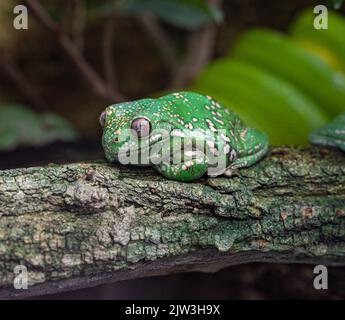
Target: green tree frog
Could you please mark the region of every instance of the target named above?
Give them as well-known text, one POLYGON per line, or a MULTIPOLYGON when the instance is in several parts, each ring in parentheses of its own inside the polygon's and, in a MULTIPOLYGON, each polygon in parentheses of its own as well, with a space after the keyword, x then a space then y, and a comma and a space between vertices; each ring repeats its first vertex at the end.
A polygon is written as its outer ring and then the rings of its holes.
POLYGON ((100 122, 103 128, 102 142, 106 158, 111 162, 119 162, 123 164, 146 165, 151 165, 166 178, 181 181, 191 181, 199 178, 205 174, 212 177, 222 175, 231 176, 233 169, 251 166, 264 157, 268 150, 268 138, 265 133, 256 129, 246 127, 238 116, 211 97, 192 92, 177 92, 154 99, 151 98, 111 105, 100 115, 100 122))
POLYGON ((309 137, 311 143, 318 145, 329 146, 340 148, 343 151, 345 151, 345 112, 337 117, 331 122, 325 126, 312 132, 309 137))

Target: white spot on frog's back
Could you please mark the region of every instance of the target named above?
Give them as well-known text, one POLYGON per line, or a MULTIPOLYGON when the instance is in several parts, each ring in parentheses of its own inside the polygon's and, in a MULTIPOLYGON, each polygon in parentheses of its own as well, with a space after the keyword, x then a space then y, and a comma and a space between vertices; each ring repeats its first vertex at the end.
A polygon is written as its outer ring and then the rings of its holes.
POLYGON ((182 99, 180 98, 184 98, 184 97, 181 93, 173 93, 172 95, 176 97, 177 98, 182 99))
POLYGON ((243 129, 240 133, 240 136, 243 141, 246 137, 247 132, 247 128, 243 129))
POLYGON ((185 125, 183 120, 180 118, 178 118, 177 121, 179 123, 182 125, 185 125))
POLYGON ((205 120, 209 127, 214 127, 214 123, 209 119, 207 119, 205 120))
POLYGON ((191 123, 187 123, 184 125, 186 129, 193 130, 194 127, 193 126, 191 123))
POLYGON ((221 120, 215 117, 213 117, 214 120, 219 123, 219 124, 224 125, 224 122, 221 120))

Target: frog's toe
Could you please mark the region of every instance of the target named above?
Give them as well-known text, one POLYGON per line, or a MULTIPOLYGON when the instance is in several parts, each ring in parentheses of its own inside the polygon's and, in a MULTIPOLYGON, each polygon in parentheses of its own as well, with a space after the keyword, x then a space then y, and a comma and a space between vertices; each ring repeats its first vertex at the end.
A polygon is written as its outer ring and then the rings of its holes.
POLYGON ((243 147, 240 151, 236 160, 231 164, 229 168, 231 170, 244 167, 248 167, 252 165, 260 160, 265 156, 267 152, 269 147, 269 143, 268 139, 267 134, 263 132, 256 129, 248 128, 242 132, 243 147))
POLYGON ((173 180, 188 182, 198 179, 206 173, 207 169, 207 162, 204 161, 204 159, 195 159, 176 164, 172 164, 167 162, 163 162, 154 168, 159 172, 166 178, 173 180))
POLYGON ((251 128, 247 128, 245 132, 244 142, 245 148, 245 154, 248 155, 252 155, 259 154, 267 152, 269 143, 268 144, 268 139, 267 134, 259 130, 251 128))
POLYGON ((229 169, 231 168, 227 169, 224 173, 224 176, 229 177, 231 177, 233 174, 233 169, 229 169))

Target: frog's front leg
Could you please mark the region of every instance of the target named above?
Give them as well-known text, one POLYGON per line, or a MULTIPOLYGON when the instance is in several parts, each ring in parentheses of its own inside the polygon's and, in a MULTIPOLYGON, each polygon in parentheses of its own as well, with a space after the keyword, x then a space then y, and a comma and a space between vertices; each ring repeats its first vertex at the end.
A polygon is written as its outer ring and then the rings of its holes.
MULTIPOLYGON (((169 179, 181 181, 192 181, 197 179, 204 175, 207 171, 208 165, 207 159, 203 151, 193 148, 192 145, 185 144, 182 149, 181 143, 181 139, 175 138, 170 139, 170 147, 175 148, 173 149, 169 158, 164 159, 158 164, 154 166, 156 170, 162 174, 165 177, 169 179)), ((168 146, 164 146, 163 149, 166 152, 165 148, 168 146)))
POLYGON ((337 117, 335 119, 325 126, 312 132, 309 136, 310 142, 316 145, 321 145, 335 147, 339 148, 345 152, 345 112, 337 117))
POLYGON ((204 160, 204 158, 194 158, 194 159, 184 162, 178 164, 174 164, 167 162, 163 162, 155 166, 155 169, 159 172, 165 177, 172 180, 185 181, 192 181, 200 178, 206 173, 207 169, 207 165, 204 160))
POLYGON ((225 175, 230 176, 233 170, 244 167, 248 167, 252 165, 260 160, 265 156, 267 152, 269 147, 269 143, 267 135, 263 132, 259 130, 251 128, 243 128, 239 133, 239 143, 236 150, 237 151, 236 160, 233 161, 225 173, 225 175))

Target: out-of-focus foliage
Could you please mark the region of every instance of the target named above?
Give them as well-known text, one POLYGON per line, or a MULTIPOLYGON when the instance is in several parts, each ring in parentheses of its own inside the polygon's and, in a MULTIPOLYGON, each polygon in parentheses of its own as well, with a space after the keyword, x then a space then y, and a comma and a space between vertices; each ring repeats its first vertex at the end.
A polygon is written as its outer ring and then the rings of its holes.
POLYGON ((329 12, 328 17, 328 29, 320 30, 315 30, 313 27, 313 23, 314 15, 310 9, 305 11, 300 15, 297 18, 292 25, 290 30, 293 37, 295 39, 305 48, 318 55, 336 68, 342 68, 345 72, 345 19, 340 14, 333 12, 329 12))
MULTIPOLYGON (((313 25, 313 9, 310 8, 295 20, 291 28, 291 36, 264 29, 254 29, 242 35, 229 56, 210 65, 204 71, 191 89, 212 95, 240 114, 249 125, 255 126, 269 133, 273 144, 297 144, 306 143, 309 131, 326 123, 331 118, 345 109, 345 77, 343 72, 345 68, 345 44, 344 40, 345 28, 344 18, 329 11, 329 30, 314 30, 313 25)), ((221 10, 209 4, 204 0, 119 0, 115 1, 79 0, 78 4, 83 4, 88 24, 90 19, 108 17, 115 12, 125 15, 132 15, 150 13, 165 22, 183 29, 194 30, 210 22, 219 22, 223 18, 221 10)), ((60 20, 70 20, 66 13, 71 8, 62 6, 58 0, 40 2, 54 19, 59 20, 59 24, 66 33, 70 31, 60 20)), ((38 138, 35 129, 29 136, 35 138, 28 138, 31 142, 27 143, 21 134, 13 134, 14 130, 1 130, 0 139, 8 144, 11 139, 17 141, 12 145, 27 144, 41 144, 38 138)), ((59 135, 61 128, 52 126, 49 134, 43 134, 48 141, 59 135)), ((13 15, 10 4, 6 10, 10 22, 13 15)), ((14 0, 3 0, 4 3, 13 4, 14 0)), ((334 5, 340 7, 341 1, 333 1, 334 5)), ((0 21, 0 43, 2 29, 0 21)), ((27 36, 27 32, 18 33, 27 36)), ((12 28, 12 22, 7 24, 12 28)), ((32 28, 30 23, 30 33, 32 28)))
POLYGON ((321 112, 319 106, 287 81, 282 79, 260 67, 254 65, 237 59, 228 58, 217 61, 204 71, 194 85, 193 90, 214 96, 240 115, 248 125, 257 127, 267 132, 270 137, 270 142, 274 144, 283 144, 307 142, 307 137, 310 131, 324 124, 329 118, 321 112))
POLYGON ((194 30, 211 21, 218 22, 222 21, 223 15, 219 9, 203 0, 123 0, 118 2, 117 8, 121 13, 126 14, 151 13, 162 20, 175 26, 190 30, 194 30))
POLYGON ((0 107, 0 150, 12 150, 19 146, 41 146, 58 140, 61 141, 74 141, 78 136, 76 132, 68 122, 59 116, 54 114, 48 113, 40 115, 32 111, 27 107, 19 105, 5 105, 0 107))
MULTIPOLYGON (((195 30, 210 22, 220 23, 223 19, 223 12, 218 7, 209 4, 204 0, 110 0, 106 1, 88 0, 84 0, 83 3, 85 6, 87 13, 87 18, 92 20, 97 18, 108 17, 115 13, 125 15, 134 15, 148 13, 153 15, 165 22, 174 26, 189 30, 195 30)), ((44 3, 45 8, 52 18, 58 21, 63 13, 57 3, 44 3)))
POLYGON ((333 5, 335 9, 339 9, 342 5, 344 1, 345 0, 332 0, 333 5))
POLYGON ((337 72, 323 60, 316 55, 311 53, 296 45, 289 37, 274 31, 261 29, 255 29, 245 33, 237 43, 233 51, 233 56, 243 60, 262 67, 278 76, 289 81, 305 92, 319 104, 329 115, 334 116, 343 111, 345 107, 344 103, 345 99, 345 76, 342 72, 337 72))
POLYGON ((309 131, 319 127, 335 116, 345 111, 345 76, 344 72, 345 50, 344 36, 345 32, 345 19, 334 13, 329 13, 329 30, 317 30, 313 28, 313 10, 309 9, 306 13, 299 16, 293 24, 291 37, 272 30, 256 28, 248 31, 241 35, 228 57, 216 61, 204 70, 190 89, 212 95, 239 114, 249 125, 257 127, 269 133, 272 144, 306 144, 309 131))

